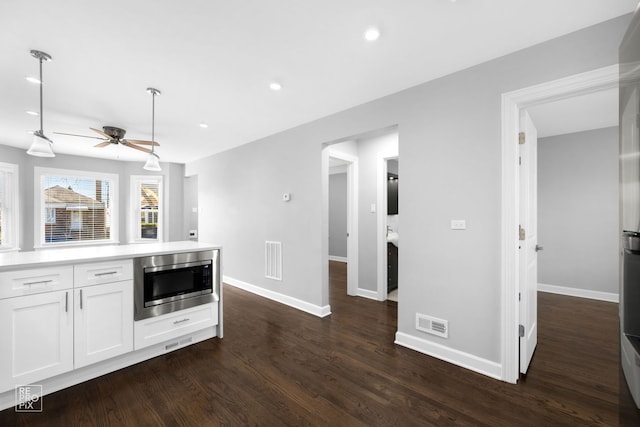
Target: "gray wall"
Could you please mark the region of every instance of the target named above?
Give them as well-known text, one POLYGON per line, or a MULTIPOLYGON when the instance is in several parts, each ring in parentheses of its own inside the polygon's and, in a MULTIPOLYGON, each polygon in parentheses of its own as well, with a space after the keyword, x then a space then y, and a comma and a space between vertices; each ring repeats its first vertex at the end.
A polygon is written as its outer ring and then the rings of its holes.
POLYGON ((199 173, 200 239, 222 244, 225 249, 225 272, 231 277, 320 306, 328 304, 328 293, 321 283, 326 269, 323 259, 328 250, 323 242, 323 182, 321 150, 325 143, 398 124, 403 186, 399 209, 402 213, 402 250, 399 257, 400 299, 398 305, 398 331, 491 361, 501 362, 501 116, 501 94, 510 91, 617 63, 617 49, 631 16, 624 16, 423 84, 285 131, 246 145, 188 164, 187 175, 199 173), (283 241, 284 281, 272 281, 264 278, 264 243, 266 239, 283 241), (449 340, 432 336, 415 330, 415 313, 424 313, 449 321, 449 340), (467 228, 463 233, 450 230, 450 219, 467 219, 467 228), (282 203, 280 194, 285 191, 293 193, 292 202, 282 203))
POLYGON ((618 127, 607 128, 539 139, 538 147, 538 242, 545 249, 538 253, 538 281, 543 284, 613 293, 618 294, 619 273, 618 268, 618 181, 618 127))
MULTIPOLYGON (((382 152, 397 151, 398 145, 398 133, 394 129, 394 132, 358 139, 359 187, 359 236, 358 255, 359 259, 358 288, 377 292, 378 238, 379 234, 385 230, 379 230, 377 221, 378 217, 377 211, 381 210, 386 216, 386 205, 379 206, 377 202, 378 174, 378 164, 382 152), (376 204, 376 213, 371 212, 371 204, 376 204)), ((386 185, 386 181, 381 185, 386 185)))
MULTIPOLYGON (((198 215, 197 211, 198 207, 198 175, 191 176, 185 177, 184 182, 184 189, 183 193, 184 201, 184 229, 183 233, 184 239, 189 239, 189 230, 198 230, 198 215), (196 212, 193 211, 195 207, 196 212)), ((197 236, 196 238, 190 240, 198 240, 197 236)))
POLYGON ((26 252, 34 249, 34 167, 55 168, 118 174, 119 178, 119 238, 120 244, 128 244, 127 228, 129 224, 126 220, 128 215, 127 211, 130 189, 130 175, 163 175, 163 179, 166 213, 164 222, 165 232, 165 241, 182 240, 183 222, 183 204, 182 189, 184 173, 184 165, 172 163, 161 163, 163 171, 151 173, 142 168, 143 162, 128 162, 59 154, 52 158, 41 158, 27 155, 25 150, 0 144, 0 162, 19 164, 20 224, 19 237, 21 249, 26 252))
POLYGON ((347 258, 347 173, 335 173, 329 175, 329 256, 342 257, 347 258))

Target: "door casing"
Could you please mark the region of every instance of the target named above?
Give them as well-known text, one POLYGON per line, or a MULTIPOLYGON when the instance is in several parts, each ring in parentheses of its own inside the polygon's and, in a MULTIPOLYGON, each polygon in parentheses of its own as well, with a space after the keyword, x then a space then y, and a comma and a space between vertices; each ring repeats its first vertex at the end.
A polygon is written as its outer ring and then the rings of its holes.
POLYGON ((521 110, 535 105, 549 102, 617 87, 619 78, 618 64, 610 66, 502 94, 502 187, 501 284, 502 306, 501 313, 502 337, 501 360, 502 369, 501 380, 516 384, 519 377, 519 303, 518 299, 520 266, 518 258, 519 244, 518 236, 520 191, 519 190, 518 159, 518 139, 520 115, 521 110))

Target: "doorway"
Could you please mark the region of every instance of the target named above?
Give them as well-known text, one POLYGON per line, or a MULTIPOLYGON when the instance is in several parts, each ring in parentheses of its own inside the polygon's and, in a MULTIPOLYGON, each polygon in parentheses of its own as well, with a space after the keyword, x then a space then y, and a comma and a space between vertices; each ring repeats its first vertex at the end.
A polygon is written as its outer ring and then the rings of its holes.
POLYGON ((387 255, 387 292, 386 299, 397 302, 398 300, 398 265, 399 243, 399 167, 398 157, 394 158, 386 159, 386 181, 385 183, 387 196, 386 209, 386 221, 385 228, 387 255))
POLYGON ((328 241, 328 260, 336 262, 346 263, 347 277, 347 295, 357 295, 358 283, 358 208, 357 204, 358 184, 358 157, 341 151, 328 148, 324 150, 327 167, 327 177, 328 241))
POLYGON ((529 304, 526 300, 527 294, 521 296, 521 266, 519 260, 520 242, 520 207, 522 200, 520 188, 520 175, 519 137, 521 112, 536 105, 596 92, 618 86, 618 65, 607 67, 507 93, 502 94, 502 255, 501 280, 503 333, 502 360, 502 380, 516 384, 519 378, 520 368, 520 337, 524 332, 520 329, 521 306, 529 304))

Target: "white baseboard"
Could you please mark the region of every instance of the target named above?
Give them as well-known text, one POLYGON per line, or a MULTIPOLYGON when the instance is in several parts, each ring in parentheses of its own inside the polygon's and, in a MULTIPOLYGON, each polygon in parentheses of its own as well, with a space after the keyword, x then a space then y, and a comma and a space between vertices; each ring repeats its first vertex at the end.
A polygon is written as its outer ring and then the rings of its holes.
POLYGON ((374 300, 379 301, 378 295, 377 291, 373 291, 365 289, 359 288, 357 290, 357 294, 358 296, 374 300))
POLYGON ((585 298, 610 302, 619 303, 619 294, 599 291, 588 290, 568 287, 544 284, 538 283, 538 291, 563 295, 585 298))
POLYGON ((437 343, 404 333, 397 332, 395 342, 397 344, 445 361, 490 377, 500 380, 502 379, 502 368, 501 364, 484 359, 474 355, 450 348, 437 343))
POLYGON ((348 262, 348 259, 346 257, 336 256, 329 255, 328 258, 330 261, 334 261, 346 263, 348 262))
POLYGON ((254 285, 227 276, 223 276, 223 282, 230 285, 269 299, 311 314, 320 317, 325 317, 331 314, 330 305, 322 306, 315 305, 299 299, 254 285))

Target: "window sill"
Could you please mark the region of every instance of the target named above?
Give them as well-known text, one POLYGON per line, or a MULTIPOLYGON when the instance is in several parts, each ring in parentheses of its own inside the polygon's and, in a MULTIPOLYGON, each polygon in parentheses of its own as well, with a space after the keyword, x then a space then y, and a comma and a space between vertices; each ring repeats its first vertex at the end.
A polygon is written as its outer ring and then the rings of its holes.
POLYGON ((97 246, 115 245, 119 245, 119 241, 113 240, 111 241, 87 242, 88 241, 72 242, 56 243, 42 244, 34 246, 34 250, 44 250, 60 248, 90 247, 97 246))

